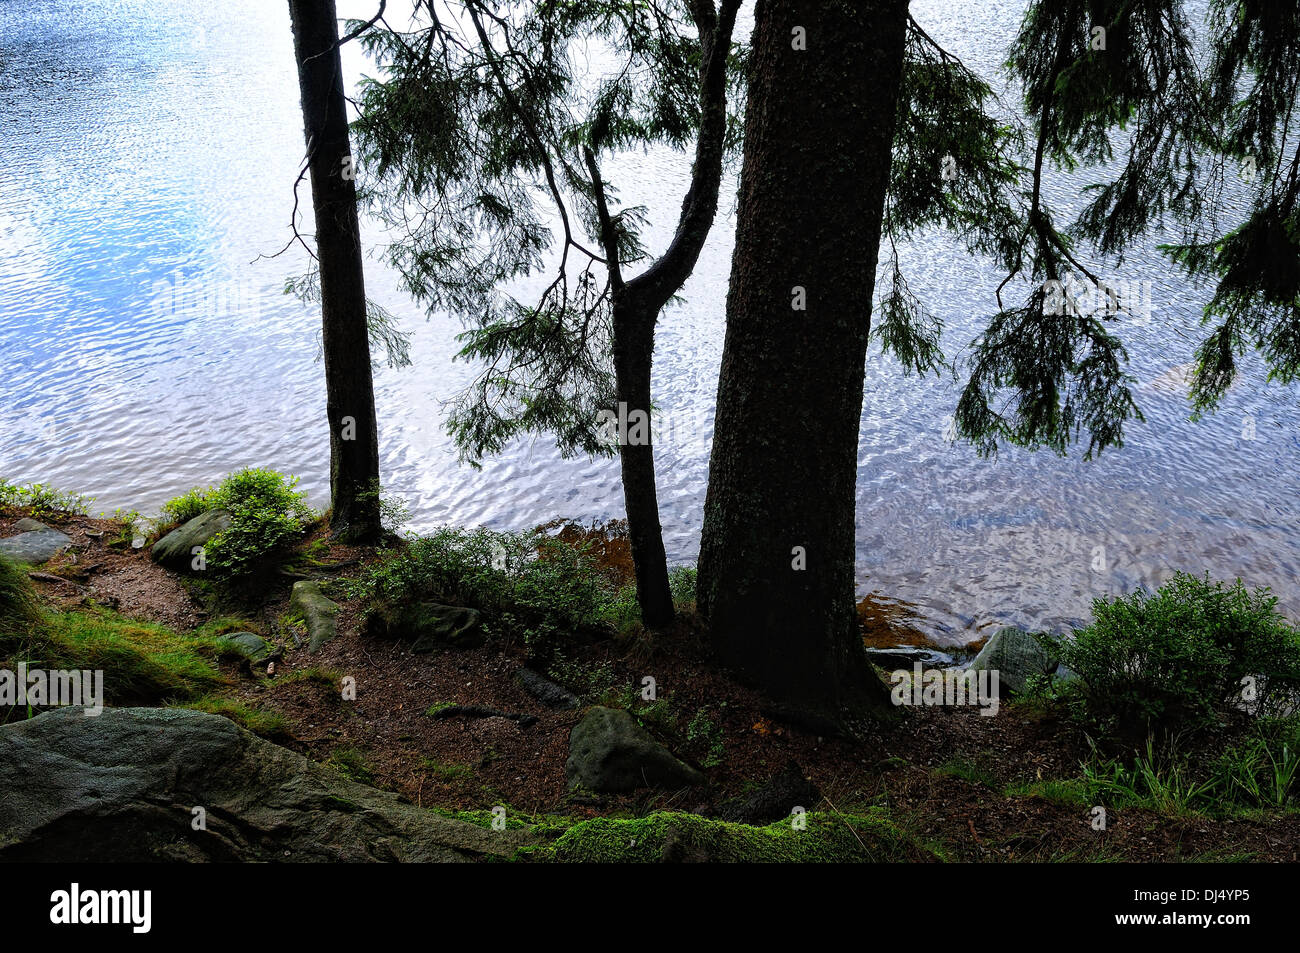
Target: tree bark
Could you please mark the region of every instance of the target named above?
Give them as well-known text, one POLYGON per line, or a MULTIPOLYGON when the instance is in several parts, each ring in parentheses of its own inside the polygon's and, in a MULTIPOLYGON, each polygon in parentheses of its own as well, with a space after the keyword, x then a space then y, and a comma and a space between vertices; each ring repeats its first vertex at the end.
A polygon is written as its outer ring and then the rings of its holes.
POLYGON ((740 201, 698 579, 698 603, 718 657, 808 722, 843 728, 857 715, 889 704, 887 691, 865 656, 855 605, 855 498, 858 440, 873 290, 903 55, 907 0, 760 0, 756 9, 740 201), (802 27, 807 49, 795 49, 802 27), (807 310, 796 310, 801 288, 807 310))
MULTIPOLYGON (((597 206, 613 289, 613 347, 616 399, 627 414, 641 410, 651 422, 651 382, 655 326, 659 313, 692 273, 716 215, 724 157, 727 120, 727 62, 740 0, 724 0, 716 10, 711 0, 699 0, 692 6, 701 41, 700 103, 701 122, 692 177, 672 243, 665 253, 641 274, 624 283, 602 181, 593 155, 588 151, 587 163, 596 190, 597 206)), ((620 440, 620 461, 630 544, 643 623, 652 628, 666 627, 675 617, 670 588, 658 506, 652 439, 641 445, 620 440)))
POLYGON ((378 441, 359 228, 334 0, 290 0, 316 229, 322 304, 322 343, 330 437, 331 529, 337 537, 356 543, 374 542, 380 537, 378 441))
MULTIPOLYGON (((642 444, 621 441, 619 451, 630 544, 643 623, 652 628, 665 627, 673 621, 675 614, 669 583, 658 505, 652 441, 642 444)), ((645 409, 650 421, 651 391, 651 373, 655 316, 636 309, 624 300, 615 302, 613 351, 616 376, 616 398, 622 406, 631 409, 645 409)))

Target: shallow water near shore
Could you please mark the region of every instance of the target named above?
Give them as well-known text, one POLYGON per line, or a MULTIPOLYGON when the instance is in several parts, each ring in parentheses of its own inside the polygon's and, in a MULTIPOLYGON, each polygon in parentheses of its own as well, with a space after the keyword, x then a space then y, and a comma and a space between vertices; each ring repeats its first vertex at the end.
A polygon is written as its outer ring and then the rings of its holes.
MULTIPOLYGON (((302 139, 287 9, 279 3, 124 0, 0 0, 0 429, 0 476, 93 494, 97 510, 129 506, 152 512, 173 495, 247 465, 298 473, 316 505, 324 504, 329 468, 317 315, 281 290, 306 265, 299 249, 268 258, 286 245, 302 139)), ((874 348, 869 359, 859 453, 857 536, 860 591, 914 604, 917 626, 941 644, 967 643, 1003 624, 1058 630, 1086 619, 1093 597, 1157 584, 1177 569, 1271 586, 1292 618, 1300 617, 1300 389, 1266 384, 1254 358, 1216 416, 1191 423, 1184 388, 1208 291, 1191 286, 1158 255, 1154 236, 1106 274, 1151 283, 1152 319, 1121 327, 1146 422, 1131 425, 1127 445, 1092 463, 1012 450, 989 462, 944 438, 958 391, 952 380, 906 378, 874 348)), ((545 441, 518 445, 477 471, 460 465, 442 426, 445 404, 474 377, 474 367, 453 360, 458 323, 443 315, 425 319, 378 260, 366 272, 370 295, 401 317, 413 340, 413 369, 381 372, 376 382, 384 481, 411 508, 415 531, 446 523, 525 529, 559 516, 602 521, 623 515, 616 461, 562 460, 545 441)), ((666 545, 673 562, 694 560, 703 505, 734 219, 734 182, 683 304, 664 314, 658 340, 655 400, 660 409, 659 482, 666 545)), ((1001 275, 939 236, 903 249, 909 284, 945 322, 948 355, 958 355, 987 320, 1001 275)), ((969 64, 991 76, 1019 17, 1018 2, 914 2, 916 19, 969 64)), ((623 156, 608 169, 626 203, 648 205, 648 246, 661 251, 671 234, 689 171, 688 157, 655 150, 623 156)), ((1052 178, 1048 196, 1061 213, 1074 206, 1088 175, 1052 178)), ((344 0, 342 15, 372 14, 366 0, 344 0)), ((357 50, 348 50, 349 77, 363 69, 357 50)))

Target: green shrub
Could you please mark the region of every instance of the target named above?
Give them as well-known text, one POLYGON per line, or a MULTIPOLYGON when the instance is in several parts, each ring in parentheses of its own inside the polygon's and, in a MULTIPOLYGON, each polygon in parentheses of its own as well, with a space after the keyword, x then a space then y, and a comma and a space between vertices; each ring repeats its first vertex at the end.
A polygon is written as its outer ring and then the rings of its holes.
POLYGON ((268 469, 247 468, 231 474, 215 487, 193 489, 163 506, 165 517, 181 523, 212 509, 226 509, 231 515, 230 526, 211 540, 205 548, 208 566, 219 574, 227 576, 246 576, 264 567, 273 557, 286 551, 304 532, 314 516, 305 501, 305 495, 295 489, 299 480, 268 469))
POLYGON ((695 748, 702 749, 703 753, 699 763, 706 768, 714 767, 722 763, 725 752, 724 739, 724 730, 721 724, 716 723, 710 718, 707 707, 698 710, 688 725, 686 732, 686 740, 695 748))
POLYGON ((162 509, 162 517, 167 523, 179 525, 189 521, 216 507, 212 499, 215 492, 215 486, 206 488, 194 488, 166 503, 162 509))
POLYGON ((687 566, 679 566, 669 569, 669 582, 671 595, 675 606, 680 610, 693 609, 696 601, 697 571, 695 567, 687 566))
POLYGON ((618 605, 618 595, 600 575, 589 552, 540 533, 504 533, 481 529, 442 528, 429 536, 411 539, 404 549, 394 551, 361 574, 349 587, 349 597, 361 599, 369 615, 383 606, 428 600, 477 608, 484 613, 489 628, 501 636, 523 639, 534 658, 550 659, 555 647, 576 633, 605 634, 622 612, 618 605))
POLYGON ((29 511, 36 517, 60 515, 86 515, 91 501, 88 497, 60 491, 46 484, 36 484, 16 485, 0 478, 0 511, 20 509, 29 511))
POLYGON ((1300 684, 1300 633, 1276 611, 1276 600, 1266 589, 1248 593, 1239 581, 1231 586, 1180 573, 1153 594, 1140 591, 1126 598, 1096 600, 1093 623, 1059 645, 1064 664, 1080 676, 1085 718, 1103 731, 1141 737, 1156 729, 1205 727, 1235 709, 1259 715, 1276 714, 1295 704, 1300 684))

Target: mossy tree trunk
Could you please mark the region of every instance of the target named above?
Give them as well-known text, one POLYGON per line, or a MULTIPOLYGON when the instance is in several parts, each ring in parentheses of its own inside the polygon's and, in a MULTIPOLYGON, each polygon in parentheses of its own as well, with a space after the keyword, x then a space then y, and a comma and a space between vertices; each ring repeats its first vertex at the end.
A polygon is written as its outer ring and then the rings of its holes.
POLYGON ((760 0, 756 9, 740 202, 699 569, 699 605, 719 657, 806 721, 842 727, 856 714, 888 705, 888 693, 866 659, 855 609, 855 496, 858 440, 871 307, 902 64, 907 0, 760 0))
POLYGON ((321 288, 322 338, 331 457, 330 484, 332 503, 331 528, 338 537, 357 543, 375 542, 380 535, 378 439, 357 206, 334 0, 290 0, 314 213, 321 288))

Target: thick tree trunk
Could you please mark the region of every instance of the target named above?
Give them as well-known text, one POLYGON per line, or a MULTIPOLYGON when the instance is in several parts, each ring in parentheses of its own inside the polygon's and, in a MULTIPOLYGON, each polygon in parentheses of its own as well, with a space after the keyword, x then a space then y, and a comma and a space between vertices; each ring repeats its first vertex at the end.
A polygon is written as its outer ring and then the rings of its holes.
POLYGON ((380 536, 378 439, 368 335, 361 246, 346 111, 334 0, 290 0, 316 227, 322 303, 322 339, 331 457, 332 531, 351 542, 373 542, 380 536))
POLYGON ((855 714, 888 704, 888 694, 866 659, 855 609, 855 493, 858 439, 871 306, 903 53, 907 0, 760 0, 756 9, 740 204, 699 569, 699 605, 719 657, 806 720, 842 728, 855 714))
MULTIPOLYGON (((665 627, 673 621, 675 613, 670 590, 657 498, 653 446, 647 425, 644 442, 631 442, 621 438, 619 450, 630 544, 635 571, 638 601, 644 624, 652 628, 665 627)), ((616 377, 616 399, 628 415, 637 410, 645 412, 647 422, 651 421, 651 376, 655 315, 638 310, 627 303, 625 288, 615 300, 613 349, 616 377)), ((634 432, 627 436, 640 436, 634 432)))

